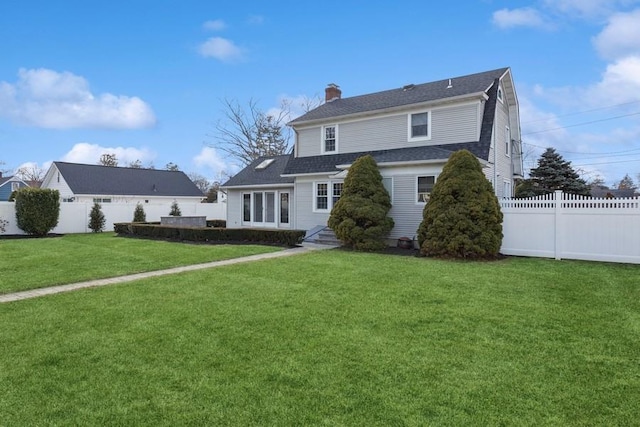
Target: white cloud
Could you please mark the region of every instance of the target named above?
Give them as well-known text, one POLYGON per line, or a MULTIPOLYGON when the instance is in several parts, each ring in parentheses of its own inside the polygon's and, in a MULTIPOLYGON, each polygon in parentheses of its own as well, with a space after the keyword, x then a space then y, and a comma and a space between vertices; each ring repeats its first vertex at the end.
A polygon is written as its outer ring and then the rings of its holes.
POLYGON ((628 13, 618 13, 611 16, 604 30, 593 39, 594 44, 600 55, 605 58, 609 59, 620 58, 632 54, 640 55, 640 8, 628 13))
POLYGON ((583 18, 594 18, 609 15, 618 8, 632 5, 638 3, 638 0, 545 0, 544 2, 547 7, 570 16, 577 16, 583 18))
POLYGON ((108 93, 96 95, 92 94, 86 79, 68 72, 61 73, 47 69, 19 69, 18 80, 15 84, 0 81, 0 115, 21 124, 45 128, 59 129, 78 128, 125 129, 149 127, 155 125, 155 116, 150 107, 138 97, 118 96, 108 93))
POLYGON ((236 62, 244 59, 244 51, 230 40, 219 37, 212 37, 200 45, 198 49, 199 53, 204 57, 212 57, 223 62, 236 62))
POLYGON ((141 149, 132 147, 104 147, 96 144, 82 143, 78 143, 73 146, 71 150, 63 156, 61 160, 67 162, 89 164, 98 164, 102 154, 115 154, 120 166, 125 166, 129 163, 139 160, 144 164, 151 162, 155 157, 155 153, 146 148, 141 149))
POLYGON ((500 28, 505 29, 517 27, 548 28, 550 27, 538 10, 529 7, 514 9, 502 9, 493 13, 493 23, 500 28))
POLYGON ((240 168, 238 165, 233 164, 229 164, 223 160, 223 159, 213 147, 203 147, 200 152, 193 159, 194 164, 201 170, 205 171, 207 175, 219 176, 224 173, 232 175, 238 172, 240 168))
POLYGON ((227 26, 225 22, 220 19, 216 19, 218 20, 213 20, 207 21, 203 24, 203 28, 206 30, 213 31, 220 31, 225 30, 227 26))

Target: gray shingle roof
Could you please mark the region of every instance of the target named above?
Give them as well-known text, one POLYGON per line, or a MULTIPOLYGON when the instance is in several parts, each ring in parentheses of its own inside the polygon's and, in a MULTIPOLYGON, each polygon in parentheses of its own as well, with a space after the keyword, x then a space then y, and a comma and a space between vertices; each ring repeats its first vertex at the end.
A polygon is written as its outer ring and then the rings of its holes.
POLYGON ((280 155, 282 156, 260 157, 221 186, 225 187, 242 186, 246 185, 291 184, 295 181, 292 177, 283 177, 281 176, 291 155, 280 155), (256 167, 266 159, 273 159, 275 161, 263 169, 256 169, 256 167))
POLYGON ((76 194, 103 195, 159 196, 170 197, 203 197, 203 193, 198 188, 187 176, 184 172, 149 169, 116 167, 60 162, 53 162, 56 166, 75 195, 76 194))
MULTIPOLYGON (((493 84, 487 92, 488 98, 485 106, 479 141, 472 141, 464 143, 436 145, 363 152, 313 156, 309 157, 291 157, 284 170, 284 174, 289 175, 312 173, 338 172, 337 165, 352 164, 358 157, 368 154, 372 155, 377 163, 396 162, 441 160, 445 162, 453 152, 463 149, 467 149, 478 158, 487 161, 489 156, 497 98, 497 84, 493 84)), ((492 83, 497 83, 498 76, 492 83)))
POLYGON ((501 68, 494 70, 463 76, 451 78, 451 87, 448 89, 449 79, 415 85, 410 89, 399 88, 370 94, 338 99, 326 103, 293 120, 289 124, 294 125, 309 121, 320 120, 360 113, 438 100, 487 91, 497 78, 502 77, 509 68, 501 68))

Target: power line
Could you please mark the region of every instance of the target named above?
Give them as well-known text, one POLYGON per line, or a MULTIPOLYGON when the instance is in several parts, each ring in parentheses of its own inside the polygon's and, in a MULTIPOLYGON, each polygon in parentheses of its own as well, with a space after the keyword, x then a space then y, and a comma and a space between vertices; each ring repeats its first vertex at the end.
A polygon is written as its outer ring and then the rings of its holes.
POLYGON ((639 159, 627 160, 613 161, 607 162, 589 163, 574 165, 572 166, 583 166, 602 165, 622 163, 640 162, 640 157, 639 159))
MULTIPOLYGON (((629 153, 633 152, 640 151, 640 148, 628 150, 614 152, 594 153, 577 152, 566 150, 557 149, 555 150, 563 153, 576 154, 584 155, 601 156, 615 155, 629 153)), ((522 144, 532 146, 538 148, 544 149, 549 148, 529 143, 523 141, 522 144)))
POLYGON ((532 132, 521 134, 523 136, 542 133, 547 132, 564 129, 574 127, 580 126, 607 121, 631 116, 640 115, 640 112, 632 113, 613 117, 602 119, 585 122, 559 127, 553 128, 532 132))
MULTIPOLYGON (((635 101, 632 101, 623 103, 615 104, 607 106, 595 108, 593 109, 574 112, 561 115, 554 115, 554 118, 558 118, 565 117, 593 112, 613 108, 634 104, 640 103, 640 99, 635 101)), ((521 124, 535 123, 548 120, 546 117, 545 119, 541 119, 524 122, 521 124)))

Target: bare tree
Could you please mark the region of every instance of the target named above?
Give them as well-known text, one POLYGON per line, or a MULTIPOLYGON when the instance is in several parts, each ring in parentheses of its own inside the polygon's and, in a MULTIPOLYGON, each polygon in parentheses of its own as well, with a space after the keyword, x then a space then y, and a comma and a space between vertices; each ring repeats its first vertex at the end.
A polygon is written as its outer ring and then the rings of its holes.
POLYGON ((117 167, 118 165, 118 160, 115 153, 105 153, 103 154, 102 154, 99 160, 99 164, 106 166, 117 167))
POLYGON ((136 160, 128 163, 127 167, 132 168, 141 169, 143 168, 142 163, 139 159, 136 160))
POLYGON ((172 162, 170 162, 165 165, 165 169, 169 171, 178 171, 180 170, 178 165, 172 162))
POLYGON ((21 167, 16 171, 15 175, 22 180, 27 182, 42 182, 47 171, 35 164, 29 164, 31 165, 21 167))
POLYGON ((193 183, 204 193, 206 194, 210 187, 211 187, 211 183, 202 175, 194 172, 188 174, 188 176, 193 183))
POLYGON ((290 131, 286 126, 286 122, 289 116, 290 106, 289 102, 283 101, 277 112, 269 114, 259 109, 256 101, 250 100, 246 109, 235 100, 224 99, 222 101, 225 121, 220 121, 216 126, 215 142, 209 145, 222 151, 231 157, 247 165, 261 156, 272 156, 284 154, 289 150, 290 131))
POLYGON ((634 191, 637 187, 633 180, 628 173, 614 186, 618 189, 634 189, 634 191))

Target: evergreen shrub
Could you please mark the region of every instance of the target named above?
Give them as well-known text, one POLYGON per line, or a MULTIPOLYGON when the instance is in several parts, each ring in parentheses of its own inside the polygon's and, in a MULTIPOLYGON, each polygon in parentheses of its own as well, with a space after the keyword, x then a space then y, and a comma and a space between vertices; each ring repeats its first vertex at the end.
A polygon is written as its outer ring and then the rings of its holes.
POLYGON ((429 256, 447 257, 469 259, 489 259, 497 257, 502 241, 502 222, 503 216, 492 186, 483 173, 480 163, 472 153, 466 150, 461 150, 452 154, 435 183, 430 198, 423 211, 423 219, 418 230, 418 241, 422 254, 429 256))
POLYGON ((58 225, 60 208, 59 194, 58 190, 35 188, 26 187, 19 190, 15 193, 15 207, 17 226, 27 234, 43 237, 58 225))
POLYGON ((106 220, 101 208, 101 204, 94 202, 93 206, 90 212, 89 218, 90 218, 88 226, 94 233, 103 232, 106 220))
POLYGON ((328 223, 338 239, 346 246, 358 250, 369 251, 380 250, 386 247, 385 238, 394 226, 394 220, 387 215, 391 207, 390 197, 383 184, 382 177, 372 156, 367 155, 359 158, 352 164, 345 179, 341 197, 332 209, 328 223))

